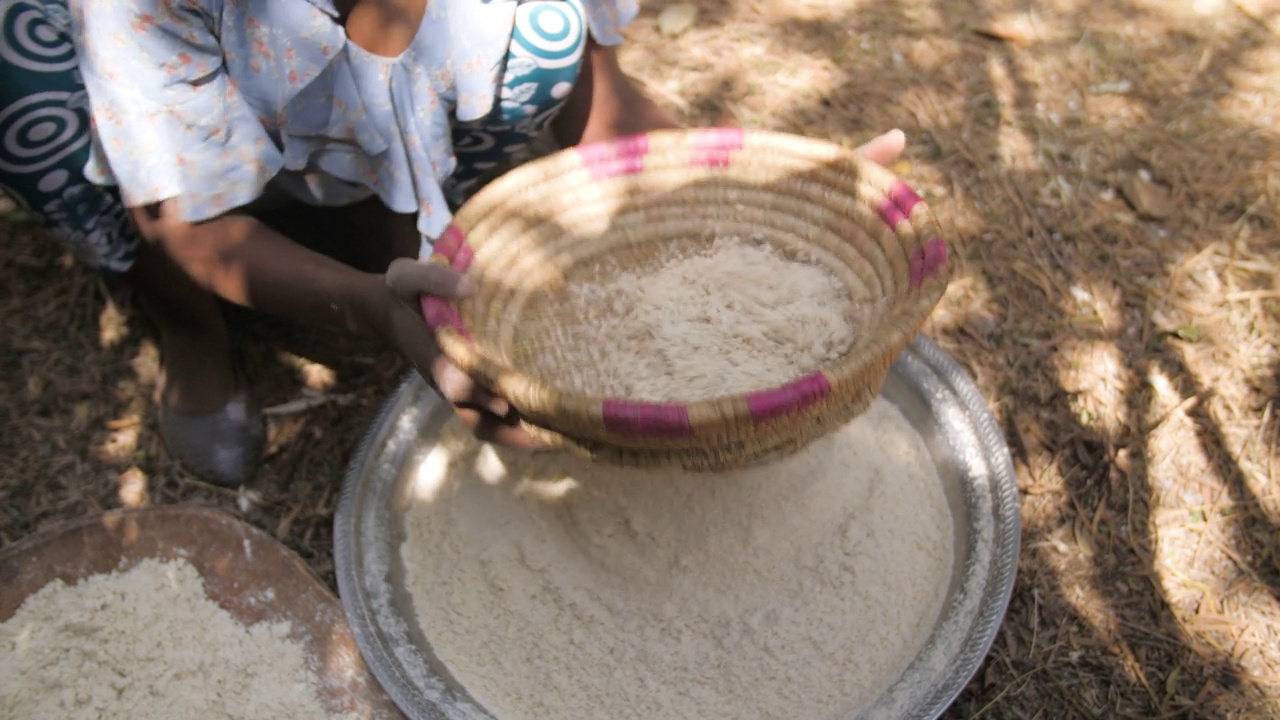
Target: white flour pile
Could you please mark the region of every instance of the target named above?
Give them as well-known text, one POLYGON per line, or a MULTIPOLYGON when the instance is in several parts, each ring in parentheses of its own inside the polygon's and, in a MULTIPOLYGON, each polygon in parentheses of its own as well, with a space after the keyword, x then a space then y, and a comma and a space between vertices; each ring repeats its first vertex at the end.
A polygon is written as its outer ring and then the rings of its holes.
POLYGON ((94 575, 73 586, 55 580, 27 599, 12 618, 0 625, 0 718, 7 720, 93 719, 170 720, 221 718, 244 720, 312 719, 328 716, 318 698, 316 677, 307 669, 302 645, 288 637, 288 623, 260 623, 247 628, 206 596, 200 574, 187 562, 146 560, 124 573, 94 575))
POLYGON ((782 462, 719 475, 644 472, 596 465, 558 454, 512 454, 475 442, 455 423, 418 469, 401 555, 419 624, 452 674, 500 720, 838 720, 867 707, 895 680, 918 653, 940 615, 953 564, 953 525, 940 480, 923 442, 895 407, 880 398, 852 424, 782 462))
POLYGON ((695 400, 779 386, 816 370, 835 359, 850 347, 860 322, 859 311, 848 290, 827 267, 786 258, 773 246, 722 236, 706 247, 684 254, 677 253, 658 267, 606 272, 604 281, 591 281, 595 268, 585 268, 557 301, 557 317, 528 334, 545 338, 526 360, 534 368, 571 367, 576 388, 589 393, 653 401, 695 400))

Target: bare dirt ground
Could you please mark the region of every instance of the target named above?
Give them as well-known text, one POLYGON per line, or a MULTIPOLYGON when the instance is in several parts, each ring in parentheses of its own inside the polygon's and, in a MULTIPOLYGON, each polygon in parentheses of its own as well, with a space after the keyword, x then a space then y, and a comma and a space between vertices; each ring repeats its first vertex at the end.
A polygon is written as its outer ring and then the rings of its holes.
MULTIPOLYGON (((674 39, 660 34, 656 17, 670 2, 648 0, 623 55, 624 64, 691 123, 733 122, 856 143, 892 126, 906 129, 911 144, 898 168, 953 230, 962 258, 957 278, 926 330, 970 369, 1007 433, 1023 494, 1023 552, 1015 595, 992 654, 947 718, 1280 718, 1280 503, 1275 474, 1280 388, 1280 3, 1267 0, 1064 0, 1037 2, 910 0, 705 0, 694 25, 674 39)), ((251 491, 222 491, 190 479, 166 457, 156 436, 151 398, 158 364, 143 321, 124 295, 75 267, 16 210, 0 224, 0 541, 3 545, 60 520, 112 507, 187 501, 219 506, 277 535, 332 583, 331 522, 343 469, 373 413, 405 368, 395 357, 374 346, 261 318, 239 321, 247 372, 273 414, 271 454, 251 491)))

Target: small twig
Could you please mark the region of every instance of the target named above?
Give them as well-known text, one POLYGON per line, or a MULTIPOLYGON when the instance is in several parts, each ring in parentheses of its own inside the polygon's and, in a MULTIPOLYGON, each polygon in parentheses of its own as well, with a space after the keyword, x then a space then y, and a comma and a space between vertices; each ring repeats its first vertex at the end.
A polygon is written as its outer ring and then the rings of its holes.
POLYGON ((1208 392, 1202 392, 1190 396, 1184 399, 1173 408, 1162 414, 1147 430, 1145 434, 1150 435, 1154 433, 1159 429, 1176 414, 1183 413, 1193 408, 1208 396, 1208 392))
POLYGON ((1209 538, 1210 543, 1221 552, 1235 564, 1241 573, 1258 585, 1267 585, 1254 569, 1251 563, 1245 561, 1236 550, 1229 547, 1215 538, 1209 538))
POLYGON ((353 394, 344 394, 340 395, 321 395, 302 397, 264 409, 263 414, 267 416, 277 416, 301 413, 313 408, 332 403, 345 405, 353 401, 357 397, 353 394))
POLYGON ((1158 715, 1152 716, 1143 714, 1139 715, 1127 712, 1123 715, 1134 720, 1172 720, 1179 717, 1184 716, 1196 709, 1195 705, 1185 706, 1181 708, 1158 715))
POLYGON ((1153 641, 1159 641, 1165 643, 1173 649, 1178 649, 1183 646, 1183 642, 1179 639, 1170 636, 1129 621, 1119 619, 1118 621, 1121 626, 1126 629, 1137 634, 1143 635, 1153 641))
POLYGON ((1039 672, 1043 669, 1038 667, 1026 672, 1016 678, 1002 689, 1000 693, 975 713, 968 718, 968 720, 977 720, 1008 694, 1017 686, 1021 684, 1031 676, 1039 672))
MULTIPOLYGON (((1274 476, 1273 473, 1273 463, 1276 447, 1276 441, 1278 436, 1280 436, 1280 423, 1277 423, 1277 429, 1273 431, 1267 455, 1267 487, 1273 487, 1274 476)), ((1271 416, 1274 402, 1268 402, 1262 423, 1263 431, 1265 429, 1271 416)))
MULTIPOLYGON (((1205 513, 1205 520, 1203 529, 1197 539, 1190 564, 1192 568, 1196 567, 1207 535, 1212 532, 1214 519, 1220 516, 1216 513, 1205 513)), ((1219 488, 1211 504, 1212 506, 1216 507, 1221 503, 1223 495, 1227 492, 1227 486, 1224 482, 1219 488)))
POLYGON ((1280 35, 1280 30, 1272 26, 1273 22, 1246 7, 1238 0, 1233 0, 1231 5, 1239 12, 1262 29, 1267 32, 1273 35, 1280 35))
POLYGON ((1032 636, 1030 646, 1029 655, 1034 656, 1036 648, 1038 636, 1039 614, 1039 595, 1038 588, 1033 588, 1032 593, 1033 598, 1032 621, 1032 636))
POLYGON ((111 290, 102 276, 98 276, 95 278, 97 287, 103 298, 108 303, 112 303, 113 301, 111 290))
POLYGON ((1280 290, 1253 290, 1249 291, 1241 291, 1229 293, 1225 296, 1226 300, 1230 302, 1261 299, 1271 299, 1280 298, 1280 290))
POLYGON ((302 503, 295 503, 291 509, 279 521, 275 529, 275 537, 280 540, 285 540, 294 522, 301 512, 303 508, 302 503))

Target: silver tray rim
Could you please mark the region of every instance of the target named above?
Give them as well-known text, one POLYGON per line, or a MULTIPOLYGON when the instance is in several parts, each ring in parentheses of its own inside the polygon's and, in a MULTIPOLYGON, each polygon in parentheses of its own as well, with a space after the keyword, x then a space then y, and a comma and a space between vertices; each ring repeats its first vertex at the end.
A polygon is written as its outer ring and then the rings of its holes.
MULTIPOLYGON (((963 367, 937 344, 920 334, 895 360, 889 379, 903 381, 922 396, 937 416, 937 402, 949 405, 947 417, 962 416, 967 422, 963 439, 948 441, 974 446, 953 451, 977 450, 981 457, 969 459, 984 472, 991 512, 993 550, 981 583, 979 607, 952 662, 930 692, 913 694, 905 708, 884 700, 896 695, 899 702, 906 691, 898 686, 923 675, 914 662, 895 685, 861 717, 881 717, 879 711, 892 707, 902 719, 935 720, 945 712, 977 673, 996 638, 1013 593, 1021 540, 1020 500, 1015 473, 1006 440, 980 391, 963 367)), ((425 720, 452 720, 456 717, 472 717, 475 713, 461 708, 441 708, 412 683, 395 652, 384 642, 362 571, 359 522, 372 486, 382 501, 398 477, 411 440, 418 434, 418 420, 427 417, 440 402, 417 374, 411 371, 383 404, 366 431, 346 470, 334 522, 334 564, 340 599, 362 655, 376 678, 407 717, 425 720)), ((438 679, 445 688, 453 681, 438 679)))

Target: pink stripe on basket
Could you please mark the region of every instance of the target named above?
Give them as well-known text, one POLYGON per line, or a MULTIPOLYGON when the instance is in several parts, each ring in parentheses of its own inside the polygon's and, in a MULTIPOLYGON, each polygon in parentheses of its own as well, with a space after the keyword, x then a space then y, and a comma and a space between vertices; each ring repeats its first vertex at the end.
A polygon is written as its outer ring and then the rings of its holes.
POLYGON ((465 273, 471 264, 474 257, 474 250, 468 245, 462 244, 457 251, 456 255, 451 260, 450 267, 458 273, 465 273))
POLYGON ((828 379, 820 371, 781 387, 749 394, 746 399, 753 418, 758 424, 810 406, 829 394, 831 389, 828 379))
POLYGON ((888 198, 881 203, 880 210, 881 217, 890 228, 896 229, 899 224, 907 218, 898 206, 888 198))
POLYGON ((889 195, 890 199, 902 212, 905 217, 909 217, 914 207, 922 201, 920 197, 905 182, 898 180, 890 186, 889 195))
POLYGON ((733 155, 744 147, 746 133, 740 128, 711 128, 695 132, 691 138, 693 147, 690 164, 696 167, 726 167, 731 164, 733 155))
POLYGON ((939 238, 933 238, 926 244, 924 249, 927 272, 931 273, 948 262, 948 250, 944 241, 939 238))
POLYGON ((649 150, 648 135, 641 134, 616 139, 612 141, 596 143, 577 147, 577 151, 582 162, 596 181, 626 175, 637 174, 643 170, 643 159, 649 150))
POLYGON ((895 180, 889 188, 887 198, 881 203, 880 213, 885 222, 892 228, 896 230, 898 224, 908 219, 912 211, 922 200, 906 183, 900 180, 895 180))
POLYGON ((465 238, 464 233, 454 225, 450 224, 444 230, 434 245, 433 250, 433 254, 439 255, 448 261, 452 261, 459 249, 464 246, 465 238))
POLYGON ((934 276, 940 268, 948 262, 948 253, 946 245, 940 238, 933 238, 922 248, 913 252, 910 262, 910 282, 912 288, 918 288, 928 279, 934 276))
POLYGON ((668 437, 689 437, 692 433, 687 406, 682 404, 632 402, 614 399, 605 399, 602 404, 602 415, 605 427, 611 432, 623 436, 668 437))
POLYGON ((455 308, 446 300, 440 298, 423 296, 421 300, 421 309, 427 325, 434 331, 447 327, 452 328, 469 341, 470 337, 463 326, 462 321, 455 308))

